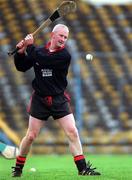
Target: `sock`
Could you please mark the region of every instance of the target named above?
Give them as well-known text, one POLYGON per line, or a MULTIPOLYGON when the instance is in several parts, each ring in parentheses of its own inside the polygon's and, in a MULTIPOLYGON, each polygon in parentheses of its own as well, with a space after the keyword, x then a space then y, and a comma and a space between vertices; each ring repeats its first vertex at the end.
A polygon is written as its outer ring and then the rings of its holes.
POLYGON ((86 163, 84 155, 78 155, 74 157, 74 161, 76 165, 79 172, 80 172, 84 169, 86 168, 86 163))
POLYGON ((22 169, 23 169, 26 159, 26 157, 24 156, 18 156, 16 159, 16 166, 18 166, 22 169))

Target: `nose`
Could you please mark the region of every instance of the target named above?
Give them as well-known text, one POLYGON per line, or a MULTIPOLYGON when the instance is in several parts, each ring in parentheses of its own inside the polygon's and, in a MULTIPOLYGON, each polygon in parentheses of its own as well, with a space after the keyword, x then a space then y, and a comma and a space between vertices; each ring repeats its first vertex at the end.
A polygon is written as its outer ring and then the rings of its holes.
POLYGON ((64 42, 65 40, 65 38, 63 37, 61 37, 61 41, 64 42))
POLYGON ((65 37, 67 36, 61 36, 61 39, 65 42, 67 38, 65 37))

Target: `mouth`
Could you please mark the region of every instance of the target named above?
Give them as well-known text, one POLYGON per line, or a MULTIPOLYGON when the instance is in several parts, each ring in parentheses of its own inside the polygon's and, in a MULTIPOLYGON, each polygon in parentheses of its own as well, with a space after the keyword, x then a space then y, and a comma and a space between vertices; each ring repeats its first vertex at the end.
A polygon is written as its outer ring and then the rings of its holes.
POLYGON ((64 44, 64 42, 59 41, 58 44, 59 46, 63 46, 64 44))

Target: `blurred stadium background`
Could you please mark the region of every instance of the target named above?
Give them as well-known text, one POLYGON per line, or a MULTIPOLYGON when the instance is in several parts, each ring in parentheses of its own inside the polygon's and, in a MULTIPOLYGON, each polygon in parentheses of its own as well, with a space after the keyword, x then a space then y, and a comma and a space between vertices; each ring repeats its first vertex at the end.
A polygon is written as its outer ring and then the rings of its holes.
MULTIPOLYGON (((70 37, 67 46, 72 55, 72 62, 68 78, 69 82, 68 91, 71 95, 72 99, 72 107, 76 118, 77 124, 83 145, 84 152, 93 153, 132 153, 132 63, 132 1, 115 1, 114 4, 105 4, 103 0, 93 0, 89 1, 77 0, 77 12, 55 22, 41 33, 35 41, 37 45, 45 43, 48 40, 49 32, 56 23, 65 23, 70 29, 70 37), (86 61, 85 57, 87 53, 91 53, 94 57, 94 61, 86 61)), ((16 71, 13 62, 13 58, 7 56, 8 50, 14 49, 15 45, 27 34, 32 32, 42 23, 43 19, 47 19, 53 10, 60 4, 61 0, 0 0, 0 140, 8 144, 18 145, 21 139, 25 134, 28 122, 28 116, 26 110, 32 90, 31 83, 34 76, 33 71, 23 73, 16 71)), ((32 149, 32 153, 61 153, 61 154, 69 152, 67 144, 67 140, 63 132, 58 127, 57 123, 49 119, 47 126, 43 128, 39 136, 36 140, 32 149)))

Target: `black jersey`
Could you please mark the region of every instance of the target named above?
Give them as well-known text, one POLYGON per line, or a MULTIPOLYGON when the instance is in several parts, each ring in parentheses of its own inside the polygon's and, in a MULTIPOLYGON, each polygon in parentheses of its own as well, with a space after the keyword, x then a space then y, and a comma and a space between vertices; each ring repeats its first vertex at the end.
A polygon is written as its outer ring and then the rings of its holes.
POLYGON ((36 47, 33 45, 31 45, 27 47, 27 54, 20 54, 16 53, 14 57, 14 62, 17 69, 18 70, 24 72, 31 68, 32 67, 34 68, 35 76, 34 80, 32 81, 32 85, 35 92, 43 96, 47 96, 51 95, 51 96, 63 93, 65 90, 67 86, 67 76, 68 70, 70 63, 71 57, 68 51, 64 48, 57 49, 55 52, 49 52, 48 46, 44 47, 36 47))

